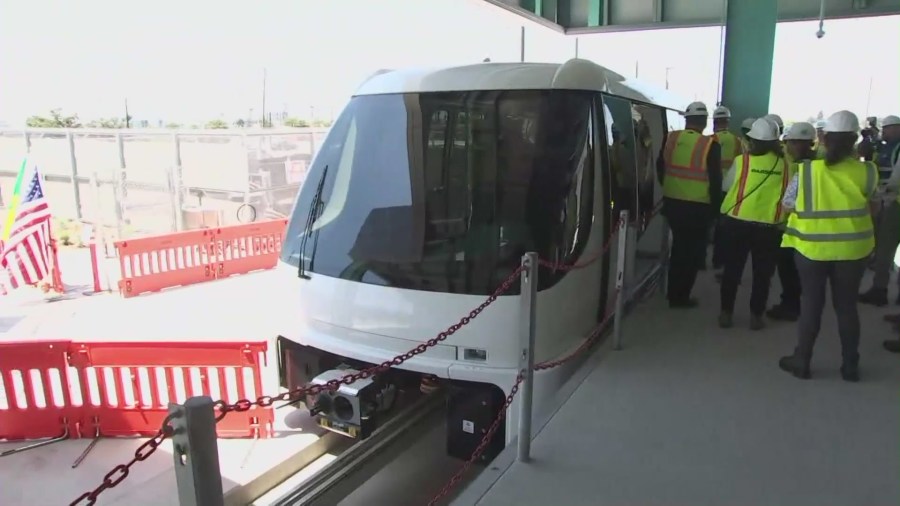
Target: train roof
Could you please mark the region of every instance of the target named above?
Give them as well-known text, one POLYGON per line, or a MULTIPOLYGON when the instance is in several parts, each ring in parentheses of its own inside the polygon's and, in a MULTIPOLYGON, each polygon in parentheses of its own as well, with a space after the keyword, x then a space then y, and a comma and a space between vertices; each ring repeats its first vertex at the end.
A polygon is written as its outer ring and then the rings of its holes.
POLYGON ((603 92, 657 105, 665 108, 682 111, 688 102, 667 90, 624 76, 591 61, 582 59, 572 59, 564 63, 484 63, 442 68, 414 68, 399 70, 382 70, 374 74, 359 87, 353 96, 382 94, 490 90, 533 90, 554 89, 579 90, 603 92))

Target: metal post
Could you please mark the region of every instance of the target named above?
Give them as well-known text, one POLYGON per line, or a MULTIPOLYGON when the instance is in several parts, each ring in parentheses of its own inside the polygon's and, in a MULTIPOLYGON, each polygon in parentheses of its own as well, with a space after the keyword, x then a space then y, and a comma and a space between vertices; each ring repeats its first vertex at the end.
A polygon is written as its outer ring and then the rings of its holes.
POLYGON ((617 264, 616 275, 616 294, 614 318, 614 349, 621 350, 621 322, 624 310, 624 304, 626 296, 625 291, 625 279, 627 248, 629 212, 627 210, 620 212, 620 218, 618 234, 617 264))
POLYGON ((180 147, 180 138, 178 134, 173 134, 174 154, 174 162, 171 175, 171 184, 173 199, 172 203, 175 212, 174 214, 175 218, 174 222, 175 230, 180 231, 184 230, 183 215, 183 206, 182 165, 180 147))
POLYGON ((525 62, 525 27, 523 26, 521 27, 520 48, 520 60, 521 62, 525 62))
POLYGON ((174 429, 172 437, 174 464, 180 506, 224 506, 224 499, 217 447, 215 414, 213 407, 213 400, 208 396, 188 398, 183 405, 169 404, 169 412, 176 415, 171 423, 174 429))
POLYGON ((125 202, 127 197, 126 184, 127 178, 124 139, 121 133, 116 133, 116 140, 118 152, 119 168, 114 177, 114 192, 117 236, 119 240, 125 239, 123 229, 126 206, 125 202))
POLYGON ((521 291, 520 298, 523 318, 521 328, 521 342, 522 350, 520 358, 520 370, 525 371, 520 394, 521 398, 518 433, 518 452, 517 461, 527 463, 530 459, 531 431, 533 395, 534 359, 533 351, 535 347, 536 331, 536 313, 538 274, 538 255, 534 252, 528 252, 522 258, 523 272, 521 278, 521 291))
POLYGON ((31 150, 31 144, 30 133, 26 129, 23 133, 23 134, 25 145, 26 154, 30 154, 31 150))
POLYGON ((76 219, 82 220, 82 215, 81 202, 80 187, 78 179, 78 171, 74 141, 74 136, 71 131, 67 131, 66 135, 68 146, 70 160, 71 176, 73 188, 73 193, 75 201, 76 219))

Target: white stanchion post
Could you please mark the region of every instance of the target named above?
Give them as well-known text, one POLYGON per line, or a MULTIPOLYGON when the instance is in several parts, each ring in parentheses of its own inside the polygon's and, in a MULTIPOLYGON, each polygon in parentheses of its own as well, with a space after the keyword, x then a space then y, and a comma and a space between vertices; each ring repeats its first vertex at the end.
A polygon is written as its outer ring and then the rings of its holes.
POLYGON ((522 319, 521 326, 521 343, 520 370, 524 370, 524 376, 520 389, 520 407, 518 431, 518 446, 517 461, 526 463, 530 460, 531 430, 533 404, 534 352, 536 335, 536 310, 539 262, 537 253, 528 252, 522 258, 521 290, 520 294, 522 319))
POLYGON ((625 275, 627 264, 626 259, 627 255, 629 211, 625 210, 620 213, 619 221, 616 278, 616 294, 614 318, 614 349, 619 351, 622 347, 621 325, 624 309, 625 299, 627 295, 625 292, 625 275))

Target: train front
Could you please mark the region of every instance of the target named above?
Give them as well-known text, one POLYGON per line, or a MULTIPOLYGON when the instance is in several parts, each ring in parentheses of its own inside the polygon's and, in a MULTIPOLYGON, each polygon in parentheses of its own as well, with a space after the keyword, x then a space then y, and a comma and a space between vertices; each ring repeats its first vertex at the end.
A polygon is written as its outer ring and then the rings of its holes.
MULTIPOLYGON (((289 316, 280 326, 279 351, 282 386, 293 388, 328 379, 338 370, 352 371, 383 362, 426 343, 466 317, 517 270, 524 252, 539 251, 543 257, 565 260, 583 251, 591 226, 593 185, 582 169, 590 155, 578 152, 589 150, 591 96, 575 92, 523 91, 471 91, 358 95, 352 99, 333 126, 313 162, 291 215, 278 268, 279 283, 287 289, 289 316)), ((521 314, 518 278, 509 290, 448 338, 395 367, 422 378, 507 386, 517 374, 521 314)), ((386 387, 373 386, 377 397, 386 387)))

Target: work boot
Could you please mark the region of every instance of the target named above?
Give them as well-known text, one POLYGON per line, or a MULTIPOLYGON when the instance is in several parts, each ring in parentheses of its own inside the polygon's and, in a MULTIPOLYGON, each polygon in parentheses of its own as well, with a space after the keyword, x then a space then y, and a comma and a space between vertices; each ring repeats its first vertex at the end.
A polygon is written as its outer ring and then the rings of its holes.
POLYGON ((750 325, 750 329, 756 331, 761 330, 765 327, 765 323, 761 315, 751 315, 750 325))
POLYGON ((873 287, 867 291, 860 294, 859 297, 859 302, 865 304, 873 305, 879 307, 885 306, 888 302, 887 295, 887 289, 881 289, 873 287))
POLYGON ((794 322, 798 320, 799 316, 799 311, 790 308, 782 304, 779 304, 772 307, 766 314, 771 320, 794 322))
POLYGON ((883 317, 884 321, 891 323, 900 323, 900 314, 890 314, 883 317))
POLYGON ((731 313, 722 312, 719 316, 718 321, 719 327, 725 329, 733 327, 733 317, 731 313))
POLYGON ((893 340, 887 340, 883 342, 883 347, 888 351, 894 353, 900 353, 900 339, 893 340))
POLYGON ((779 365, 780 369, 791 374, 797 378, 802 379, 811 379, 810 360, 797 355, 796 352, 794 354, 783 357, 779 360, 779 365))
POLYGON ((858 364, 856 363, 849 363, 845 362, 842 366, 840 370, 841 374, 843 380, 849 382, 857 382, 860 380, 858 364))
POLYGON ((669 300, 669 307, 672 309, 688 309, 697 307, 699 304, 698 300, 694 298, 690 298, 686 300, 669 300))

